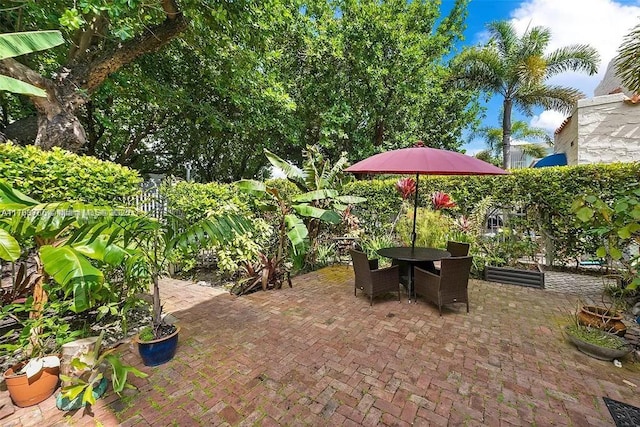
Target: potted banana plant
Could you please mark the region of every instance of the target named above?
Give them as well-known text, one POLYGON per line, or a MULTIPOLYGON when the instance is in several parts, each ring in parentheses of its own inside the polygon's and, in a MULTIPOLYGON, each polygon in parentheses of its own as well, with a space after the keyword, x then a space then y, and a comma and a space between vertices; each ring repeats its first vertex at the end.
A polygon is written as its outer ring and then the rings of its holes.
POLYGON ((23 361, 5 372, 4 377, 12 399, 19 406, 30 406, 40 402, 52 394, 58 384, 59 360, 56 354, 46 354, 51 350, 45 343, 45 338, 51 330, 57 327, 45 313, 49 306, 46 288, 51 277, 66 294, 73 295, 68 308, 77 312, 85 310, 91 305, 91 294, 98 294, 103 274, 90 263, 85 254, 89 251, 95 258, 104 258, 104 251, 98 250, 98 245, 90 243, 83 239, 99 220, 90 215, 93 219, 78 220, 76 213, 89 211, 93 208, 86 205, 65 203, 42 204, 7 185, 0 179, 0 210, 3 214, 0 218, 0 258, 13 263, 30 252, 22 248, 34 246, 35 270, 18 276, 25 282, 18 285, 31 289, 31 295, 22 303, 3 307, 3 313, 16 312, 28 313, 28 318, 23 321, 23 329, 11 349, 22 356, 23 361), (75 213, 65 215, 60 212, 75 213))
POLYGON ((212 215, 193 224, 189 224, 177 216, 169 215, 162 222, 146 216, 133 216, 114 218, 112 231, 121 237, 124 246, 131 257, 139 262, 141 267, 146 270, 148 279, 152 286, 152 317, 151 324, 145 328, 134 338, 144 364, 148 366, 156 366, 167 362, 173 358, 176 352, 180 327, 164 321, 159 284, 160 278, 168 274, 169 266, 173 257, 182 251, 188 252, 194 248, 216 243, 230 244, 236 236, 250 230, 250 225, 246 219, 234 213, 228 213, 217 215, 212 215))

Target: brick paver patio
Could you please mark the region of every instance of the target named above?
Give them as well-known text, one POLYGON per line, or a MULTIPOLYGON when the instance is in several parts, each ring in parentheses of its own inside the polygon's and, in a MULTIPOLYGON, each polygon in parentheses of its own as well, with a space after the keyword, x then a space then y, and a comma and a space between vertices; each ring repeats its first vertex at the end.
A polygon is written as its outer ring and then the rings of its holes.
MULTIPOLYGON (((139 390, 128 391, 122 399, 110 394, 93 407, 93 415, 71 414, 66 417, 54 407, 53 398, 34 408, 20 409, 0 422, 2 426, 25 425, 179 425, 309 425, 313 426, 436 425, 539 425, 609 426, 614 424, 601 398, 605 396, 640 407, 640 366, 630 354, 623 361, 622 368, 584 356, 563 339, 560 330, 567 321, 567 313, 576 309, 576 295, 475 281, 470 283, 471 313, 467 314, 462 304, 448 307, 440 318, 435 307, 426 303, 410 304, 389 299, 377 300, 372 308, 364 296, 353 297, 353 273, 350 267, 336 266, 295 278, 293 288, 238 297, 179 281, 164 281, 165 308, 173 310, 182 328, 177 358, 158 368, 141 367, 150 377, 134 381, 139 390)), ((138 355, 129 344, 124 349, 126 361, 141 366, 138 355)))

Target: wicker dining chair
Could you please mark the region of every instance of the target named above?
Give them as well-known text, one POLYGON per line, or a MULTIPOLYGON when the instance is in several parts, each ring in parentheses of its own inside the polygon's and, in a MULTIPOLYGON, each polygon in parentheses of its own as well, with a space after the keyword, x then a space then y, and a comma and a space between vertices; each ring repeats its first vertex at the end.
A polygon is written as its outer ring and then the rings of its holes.
POLYGON ((468 283, 473 257, 469 256, 455 257, 443 258, 441 261, 441 270, 439 275, 433 273, 419 268, 414 268, 414 281, 415 293, 434 303, 438 306, 440 316, 442 315, 441 306, 445 304, 460 302, 465 303, 469 313, 468 283))
MULTIPOLYGON (((452 257, 461 257, 469 255, 470 243, 463 243, 451 241, 447 241, 447 245, 446 250, 450 253, 452 257)), ((438 260, 435 264, 435 273, 439 275, 440 269, 440 263, 438 260)), ((418 265, 418 267, 428 270, 429 269, 422 265, 418 265)))
POLYGON ((447 246, 446 250, 450 253, 452 257, 461 257, 468 256, 469 252, 470 244, 468 243, 463 243, 451 241, 447 241, 447 246))
POLYGON ((352 250, 350 252, 352 258, 355 276, 354 287, 354 295, 357 295, 357 289, 361 290, 370 297, 370 305, 372 305, 374 297, 391 292, 398 292, 398 301, 400 301, 400 289, 399 266, 393 266, 388 268, 378 269, 378 259, 369 260, 364 252, 352 250))

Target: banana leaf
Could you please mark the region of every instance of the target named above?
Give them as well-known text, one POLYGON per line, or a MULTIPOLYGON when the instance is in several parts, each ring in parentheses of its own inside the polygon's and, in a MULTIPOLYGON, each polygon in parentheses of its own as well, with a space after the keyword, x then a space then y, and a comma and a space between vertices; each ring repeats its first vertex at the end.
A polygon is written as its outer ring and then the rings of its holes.
POLYGON ((18 241, 9 233, 3 229, 0 229, 0 259, 7 261, 16 261, 20 257, 21 251, 18 241))
POLYGON ((15 33, 0 34, 0 60, 12 57, 15 57, 34 52, 51 48, 64 43, 64 40, 60 31, 54 30, 46 31, 34 31, 15 33))
POLYGON ((308 205, 294 205, 293 208, 299 215, 306 217, 312 217, 331 224, 339 224, 342 219, 339 214, 332 210, 327 210, 315 207, 308 205))

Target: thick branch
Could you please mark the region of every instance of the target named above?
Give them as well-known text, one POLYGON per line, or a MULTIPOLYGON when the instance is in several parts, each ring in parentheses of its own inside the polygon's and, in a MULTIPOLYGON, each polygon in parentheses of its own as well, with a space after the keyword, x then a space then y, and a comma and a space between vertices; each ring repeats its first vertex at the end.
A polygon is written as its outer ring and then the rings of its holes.
POLYGON ((19 62, 12 58, 8 58, 0 61, 0 74, 8 76, 28 83, 41 88, 45 89, 52 86, 52 82, 27 66, 19 62))
POLYGON ((28 145, 33 144, 36 138, 38 129, 37 124, 37 117, 34 115, 15 121, 12 123, 7 125, 5 131, 5 135, 7 139, 21 145, 28 145))
POLYGON ((121 45, 113 46, 87 64, 83 63, 71 67, 73 75, 81 87, 92 93, 112 74, 144 54, 157 50, 167 44, 187 27, 187 21, 182 14, 178 13, 175 19, 168 18, 162 23, 141 35, 121 45))
POLYGON ((145 138, 157 130, 166 117, 166 112, 157 120, 151 120, 147 123, 146 127, 139 132, 131 138, 124 151, 120 153, 118 157, 115 162, 121 164, 125 165, 130 159, 134 152, 138 147, 144 138, 145 138))

